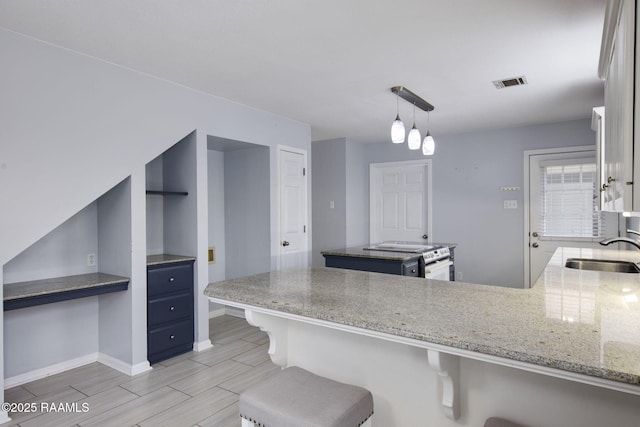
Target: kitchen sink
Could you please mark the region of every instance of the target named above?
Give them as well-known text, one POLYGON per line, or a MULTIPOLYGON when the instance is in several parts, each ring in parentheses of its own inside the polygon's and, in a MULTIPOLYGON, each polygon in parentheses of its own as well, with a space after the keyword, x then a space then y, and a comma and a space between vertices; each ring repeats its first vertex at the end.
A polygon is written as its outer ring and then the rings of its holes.
POLYGON ((592 259, 574 258, 567 258, 565 265, 566 267, 575 269, 607 272, 630 273, 640 273, 640 267, 635 263, 627 261, 605 260, 592 259))

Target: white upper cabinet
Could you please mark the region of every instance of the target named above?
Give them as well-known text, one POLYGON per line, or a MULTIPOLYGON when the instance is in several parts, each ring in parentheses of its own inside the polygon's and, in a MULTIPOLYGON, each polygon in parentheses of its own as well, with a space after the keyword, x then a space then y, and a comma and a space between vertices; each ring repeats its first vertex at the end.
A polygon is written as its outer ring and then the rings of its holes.
POLYGON ((635 28, 637 24, 635 12, 636 8, 636 0, 610 0, 607 4, 598 75, 605 80, 605 113, 604 138, 598 138, 604 158, 602 166, 601 205, 602 210, 621 212, 640 212, 640 166, 633 168, 635 164, 640 165, 640 137, 634 139, 634 128, 638 129, 638 114, 634 114, 635 91, 640 81, 637 77, 637 48, 635 28), (639 145, 635 147, 636 139, 639 145))

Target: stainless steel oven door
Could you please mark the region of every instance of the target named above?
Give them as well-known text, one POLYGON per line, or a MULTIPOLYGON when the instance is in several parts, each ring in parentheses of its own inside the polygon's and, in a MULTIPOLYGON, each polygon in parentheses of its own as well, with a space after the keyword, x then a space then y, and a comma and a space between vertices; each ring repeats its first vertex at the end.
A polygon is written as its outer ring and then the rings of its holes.
POLYGON ((425 265, 425 278, 429 279, 433 279, 445 281, 450 281, 450 266, 454 263, 449 259, 445 259, 436 262, 425 265))

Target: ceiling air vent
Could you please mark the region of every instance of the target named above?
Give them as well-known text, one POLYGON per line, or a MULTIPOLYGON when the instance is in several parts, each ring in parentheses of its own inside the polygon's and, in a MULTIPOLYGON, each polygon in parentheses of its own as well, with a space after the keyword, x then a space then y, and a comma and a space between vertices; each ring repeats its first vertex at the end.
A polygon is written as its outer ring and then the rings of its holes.
POLYGON ((507 87, 524 85, 528 83, 524 75, 519 77, 517 77, 499 80, 493 81, 494 86, 498 89, 502 89, 507 87))

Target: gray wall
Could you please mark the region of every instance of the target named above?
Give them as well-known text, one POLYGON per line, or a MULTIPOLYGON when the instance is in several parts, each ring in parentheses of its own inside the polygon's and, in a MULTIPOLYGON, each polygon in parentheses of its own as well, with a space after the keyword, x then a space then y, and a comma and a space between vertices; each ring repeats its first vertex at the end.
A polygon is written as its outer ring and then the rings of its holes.
POLYGON ((224 179, 225 235, 225 278, 229 279, 269 271, 271 267, 270 192, 270 178, 269 148, 257 146, 253 148, 225 152, 224 179))
POLYGON ((311 183, 312 207, 312 230, 313 235, 312 250, 312 266, 324 266, 324 259, 320 253, 324 250, 342 248, 347 245, 347 222, 349 217, 347 213, 346 147, 347 143, 345 138, 328 140, 312 144, 312 153, 311 160, 313 173, 311 183), (329 207, 332 201, 334 208, 329 207))
MULTIPOLYGON (((0 200, 7 201, 0 212, 0 259, 4 282, 15 281, 20 273, 12 269, 11 260, 129 176, 131 187, 131 239, 123 253, 131 255, 131 285, 134 289, 129 308, 132 312, 133 364, 144 363, 145 355, 143 319, 145 312, 146 228, 144 166, 196 128, 195 163, 189 173, 196 184, 195 203, 189 198, 190 212, 196 207, 197 216, 189 220, 190 240, 197 239, 197 259, 205 261, 208 236, 206 134, 273 147, 282 144, 308 150, 310 146, 310 127, 306 124, 254 109, 64 49, 0 29, 0 46, 5 62, 13 65, 4 68, 0 82, 0 110, 3 116, 0 179, 12 185, 0 185, 0 200)), ((6 318, 4 349, 6 375, 13 375, 24 371, 15 364, 24 362, 23 367, 37 369, 97 350, 97 298, 66 303, 69 310, 55 309, 56 304, 8 313, 0 319, 0 327, 6 318), (26 340, 10 317, 24 319, 24 330, 36 330, 31 341, 49 350, 22 357, 21 346, 26 340), (63 341, 55 332, 66 335, 63 341), (42 357, 37 362, 27 357, 42 357)), ((204 346, 208 340, 208 306, 201 293, 208 283, 207 264, 196 261, 197 302, 196 340, 204 346)), ((272 223, 276 209, 275 197, 269 198, 275 187, 276 156, 273 151, 266 162, 272 165, 265 180, 268 190, 263 192, 267 223, 264 229, 273 242, 276 228, 272 223)), ((65 275, 74 263, 60 259, 52 265, 65 275)), ((37 268, 42 259, 37 256, 26 261, 37 268)), ((86 264, 86 249, 77 246, 82 262, 86 264)), ((261 254, 268 257, 274 248, 272 244, 261 254)))
MULTIPOLYGON (((29 308, 4 312, 4 377, 12 377, 41 367, 98 352, 98 297, 92 297, 29 308)), ((4 265, 4 282, 9 283, 86 273, 97 272, 99 266, 87 267, 87 253, 97 254, 98 263, 102 260, 98 251, 98 203, 94 202, 85 208, 33 245, 4 265)))
MULTIPOLYGON (((215 247, 215 263, 208 264, 209 282, 217 282, 225 279, 226 271, 225 266, 226 262, 225 249, 225 232, 224 175, 224 152, 209 149, 207 150, 208 192, 208 247, 215 247)), ((225 306, 209 302, 209 312, 223 308, 225 306)))
MULTIPOLYGON (((127 179, 103 196, 98 201, 98 237, 100 257, 100 272, 132 278, 132 261, 130 248, 132 240, 131 205, 132 196, 130 180, 127 179)), ((99 303, 99 328, 98 333, 100 353, 132 364, 139 361, 133 361, 133 346, 139 342, 133 335, 135 322, 146 327, 146 316, 141 316, 134 309, 134 288, 144 288, 144 283, 131 280, 128 291, 102 295, 98 297, 99 303)))
MULTIPOLYGON (((454 242, 459 244, 456 250, 456 270, 463 273, 463 281, 514 287, 523 287, 524 255, 523 251, 524 205, 523 195, 524 185, 524 150, 595 144, 595 136, 590 127, 590 120, 586 119, 552 124, 451 135, 436 136, 436 151, 433 160, 433 241, 454 242), (507 199, 518 200, 518 210, 504 210, 502 202, 507 199), (501 192, 502 186, 519 187, 519 192, 501 192)), ((354 154, 347 157, 345 186, 349 190, 347 219, 347 230, 356 229, 350 236, 349 245, 368 244, 369 206, 368 164, 373 163, 421 159, 422 155, 407 149, 406 144, 400 146, 387 142, 375 144, 358 144, 347 141, 347 146, 355 146, 347 151, 354 154)), ((314 190, 322 191, 335 183, 326 184, 317 178, 318 169, 314 171, 314 190)), ((312 143, 313 154, 323 150, 322 141, 312 143)), ((313 215, 323 214, 314 203, 313 215)), ((341 227, 344 219, 336 221, 336 227, 341 227)))
POLYGON ((369 145, 347 143, 346 152, 346 246, 353 246, 369 242, 369 163, 367 160, 366 152, 369 145), (363 217, 363 206, 365 209, 366 217, 363 217))

